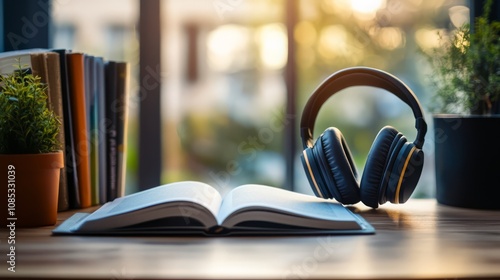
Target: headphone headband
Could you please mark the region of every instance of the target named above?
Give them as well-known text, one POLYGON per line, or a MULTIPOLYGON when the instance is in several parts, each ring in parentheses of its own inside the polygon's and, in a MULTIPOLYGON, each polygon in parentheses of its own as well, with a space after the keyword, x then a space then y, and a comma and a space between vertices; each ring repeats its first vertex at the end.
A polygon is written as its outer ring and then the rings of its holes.
POLYGON ((358 66, 344 69, 334 73, 324 80, 315 90, 307 102, 302 115, 300 126, 300 130, 303 146, 305 148, 312 147, 313 139, 313 130, 315 121, 320 108, 324 102, 334 94, 346 88, 353 86, 370 86, 384 89, 396 96, 411 107, 416 121, 415 126, 417 130, 417 136, 414 143, 417 148, 421 149, 424 143, 424 139, 427 129, 427 125, 423 117, 421 106, 414 93, 399 79, 393 75, 378 69, 358 66))

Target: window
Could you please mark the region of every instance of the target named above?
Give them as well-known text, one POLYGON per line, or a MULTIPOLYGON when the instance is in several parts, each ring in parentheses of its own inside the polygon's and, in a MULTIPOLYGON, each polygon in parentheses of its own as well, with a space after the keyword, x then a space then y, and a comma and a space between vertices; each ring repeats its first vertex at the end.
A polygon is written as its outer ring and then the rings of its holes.
MULTIPOLYGON (((427 66, 419 51, 434 46, 437 40, 437 30, 451 29, 470 18, 466 0, 435 1, 353 0, 298 0, 298 21, 293 31, 297 72, 297 115, 292 117, 285 115, 286 99, 285 67, 288 53, 285 0, 252 1, 204 0, 166 1, 161 1, 161 73, 157 73, 162 83, 162 126, 163 160, 162 183, 180 180, 200 180, 218 187, 221 191, 245 183, 259 183, 285 187, 286 162, 284 154, 284 123, 290 121, 298 123, 305 102, 316 86, 330 74, 344 67, 363 65, 379 68, 395 74, 412 88, 426 111, 430 89, 425 83, 427 66)), ((132 94, 136 94, 140 85, 137 78, 138 46, 136 27, 138 20, 138 1, 54 1, 55 47, 65 47, 132 62, 134 77, 131 88, 132 94)), ((384 125, 391 125, 403 132, 411 142, 416 135, 411 109, 386 92, 362 87, 348 89, 329 100, 319 113, 314 134, 316 138, 326 127, 335 126, 342 130, 354 155, 356 164, 361 173, 369 149, 376 134, 384 125)), ((433 196, 434 176, 431 114, 427 111, 427 122, 430 127, 425 145, 426 165, 415 196, 420 197, 433 196)), ((137 190, 137 103, 132 103, 129 134, 128 185, 130 192, 137 190)), ((295 191, 311 193, 298 156, 302 148, 297 144, 295 160, 295 191)))
POLYGON ((107 48, 105 57, 112 60, 124 60, 127 56, 126 54, 127 50, 127 46, 134 42, 134 38, 133 29, 125 25, 117 24, 108 24, 105 28, 106 37, 105 44, 107 48))
POLYGON ((164 112, 163 133, 165 156, 164 181, 168 182, 187 179, 208 182, 223 191, 243 183, 260 183, 283 187, 285 168, 282 145, 283 139, 283 113, 286 96, 283 74, 286 58, 286 29, 283 23, 283 1, 213 1, 192 0, 188 1, 164 1, 162 11, 164 32, 162 50, 165 54, 162 68, 166 71, 162 95, 164 112))
POLYGON ((70 24, 66 24, 62 23, 60 24, 55 26, 54 31, 53 41, 53 45, 61 48, 68 49, 73 49, 74 47, 75 39, 75 35, 76 31, 74 26, 70 24))

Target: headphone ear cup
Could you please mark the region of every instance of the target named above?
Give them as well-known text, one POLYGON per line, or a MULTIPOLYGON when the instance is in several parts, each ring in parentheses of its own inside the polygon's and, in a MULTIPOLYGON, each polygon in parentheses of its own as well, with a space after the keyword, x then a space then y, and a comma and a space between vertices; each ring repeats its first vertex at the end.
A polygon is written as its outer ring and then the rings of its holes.
POLYGON ((398 152, 396 161, 392 168, 391 175, 388 179, 388 185, 386 191, 386 196, 389 201, 397 204, 406 202, 413 192, 416 187, 422 171, 424 162, 424 155, 422 150, 416 147, 414 143, 405 143, 403 147, 398 152))
POLYGON ((337 128, 333 127, 334 128, 329 128, 321 135, 316 144, 319 142, 319 148, 318 155, 323 162, 323 173, 327 183, 327 187, 330 193, 340 202, 344 204, 353 204, 360 201, 359 185, 357 179, 357 172, 348 146, 341 132, 337 128))
POLYGON ((306 176, 313 191, 316 196, 322 198, 329 198, 324 189, 325 184, 323 181, 322 176, 319 172, 319 168, 313 154, 312 148, 306 148, 303 152, 301 156, 301 161, 305 170, 306 176))
POLYGON ((360 190, 360 194, 361 200, 364 204, 373 208, 377 208, 379 204, 379 198, 381 194, 385 195, 385 190, 382 190, 384 182, 384 175, 386 168, 389 163, 392 152, 402 136, 394 127, 386 126, 378 133, 372 145, 368 154, 364 170, 362 176, 360 190))

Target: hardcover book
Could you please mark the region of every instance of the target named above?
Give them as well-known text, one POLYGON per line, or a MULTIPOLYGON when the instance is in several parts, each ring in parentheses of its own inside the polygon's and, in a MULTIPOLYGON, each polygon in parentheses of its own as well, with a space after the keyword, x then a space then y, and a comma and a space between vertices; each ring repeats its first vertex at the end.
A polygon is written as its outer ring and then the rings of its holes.
POLYGON ((105 61, 103 57, 96 56, 95 59, 96 98, 97 110, 96 118, 97 122, 97 138, 98 158, 99 198, 99 205, 108 202, 107 195, 107 168, 106 131, 107 122, 106 117, 106 108, 105 69, 105 61))
POLYGON ((118 79, 117 62, 113 61, 107 61, 104 68, 105 74, 105 102, 106 110, 105 108, 106 126, 105 134, 106 140, 106 151, 107 155, 106 164, 107 171, 106 176, 107 184, 107 192, 106 197, 109 202, 117 197, 117 128, 116 109, 112 106, 115 106, 117 101, 117 84, 118 79))
POLYGON ((98 123, 99 119, 97 117, 97 97, 96 70, 95 57, 86 53, 84 56, 85 78, 85 93, 87 124, 87 136, 89 139, 89 153, 90 175, 91 201, 91 205, 97 205, 100 203, 99 174, 100 165, 99 167, 98 136, 98 123))
POLYGON ((129 106, 128 101, 130 93, 129 94, 130 72, 130 64, 126 62, 116 62, 117 78, 117 83, 116 88, 117 92, 115 105, 116 111, 116 152, 117 159, 116 160, 116 185, 117 183, 116 192, 116 197, 120 197, 125 195, 126 181, 126 160, 128 125, 128 108, 129 106))
POLYGON ((83 53, 66 53, 68 72, 68 81, 71 98, 71 110, 72 114, 71 119, 73 123, 74 142, 76 162, 76 166, 78 177, 79 195, 81 208, 91 207, 90 155, 89 146, 88 125, 86 109, 85 86, 85 65, 83 53))
POLYGON ((65 144, 64 148, 65 152, 65 166, 68 190, 67 188, 69 208, 81 208, 78 177, 77 161, 75 145, 74 125, 72 120, 71 95, 69 80, 69 73, 67 59, 66 55, 72 51, 64 49, 53 49, 53 51, 59 54, 61 82, 61 91, 63 106, 63 113, 65 136, 65 144))
POLYGON ((184 181, 160 186, 118 198, 105 204, 92 213, 76 213, 53 230, 53 235, 197 235, 214 236, 237 235, 307 235, 330 234, 374 234, 374 228, 360 216, 337 202, 273 187, 253 184, 243 185, 233 189, 223 196, 213 187, 204 183, 192 181, 184 181))

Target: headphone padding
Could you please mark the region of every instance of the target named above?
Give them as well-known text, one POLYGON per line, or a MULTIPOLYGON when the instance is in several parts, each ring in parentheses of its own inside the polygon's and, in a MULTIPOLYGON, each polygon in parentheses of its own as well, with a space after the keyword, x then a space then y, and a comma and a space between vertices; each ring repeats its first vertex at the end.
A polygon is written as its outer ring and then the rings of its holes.
POLYGON ((324 198, 334 198, 340 201, 341 197, 339 193, 336 188, 330 188, 329 185, 336 184, 335 180, 331 176, 329 173, 329 166, 325 155, 324 154, 321 138, 320 137, 311 150, 312 150, 314 158, 315 159, 310 161, 315 165, 316 175, 319 188, 322 193, 324 198))
POLYGON ((378 208, 379 194, 384 173, 391 154, 391 147, 399 132, 394 128, 386 125, 377 135, 370 149, 362 176, 360 190, 360 194, 361 200, 364 204, 373 208, 378 208))
POLYGON ((392 173, 398 176, 390 176, 388 186, 386 192, 387 200, 393 203, 403 203, 407 201, 415 189, 421 174, 423 165, 424 158, 423 151, 417 148, 414 143, 410 143, 406 142, 398 153, 396 163, 393 167, 392 173))
POLYGON ((313 155, 312 149, 308 148, 303 151, 303 153, 301 156, 301 161, 303 165, 306 175, 307 178, 312 189, 314 193, 317 197, 326 198, 327 198, 323 193, 321 185, 322 183, 322 179, 317 173, 317 168, 316 164, 313 160, 314 156, 313 155))
POLYGON ((341 132, 336 127, 326 129, 320 138, 323 151, 328 165, 327 172, 328 177, 333 179, 328 185, 329 188, 337 188, 330 190, 330 193, 334 193, 338 192, 341 197, 336 199, 343 204, 353 204, 360 201, 359 185, 357 181, 357 172, 348 146, 341 132))

